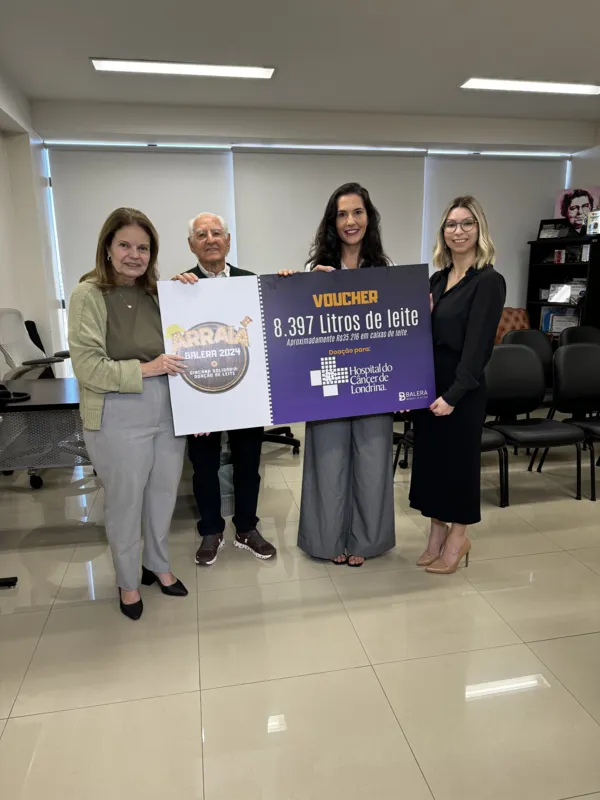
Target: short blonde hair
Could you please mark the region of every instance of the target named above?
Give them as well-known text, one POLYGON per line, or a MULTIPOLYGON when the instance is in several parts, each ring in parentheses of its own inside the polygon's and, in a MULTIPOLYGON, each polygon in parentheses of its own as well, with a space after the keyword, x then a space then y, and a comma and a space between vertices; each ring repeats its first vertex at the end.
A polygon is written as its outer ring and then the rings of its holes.
POLYGON ((442 216, 442 220, 438 229, 433 255, 433 265, 439 269, 451 266, 452 262, 452 254, 445 241, 444 234, 444 225, 449 215, 454 209, 461 208, 467 209, 477 221, 478 227, 478 238, 476 252, 475 268, 480 269, 489 264, 494 265, 496 254, 496 250, 490 235, 486 216, 480 203, 473 196, 465 195, 454 199, 447 207, 442 216))

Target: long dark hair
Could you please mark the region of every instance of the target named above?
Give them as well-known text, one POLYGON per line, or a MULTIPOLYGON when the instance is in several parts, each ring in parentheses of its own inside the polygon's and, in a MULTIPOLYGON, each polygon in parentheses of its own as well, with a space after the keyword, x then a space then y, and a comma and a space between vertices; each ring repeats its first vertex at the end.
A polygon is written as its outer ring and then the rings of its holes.
POLYGON ((336 189, 328 200, 323 218, 318 228, 312 245, 307 263, 311 269, 318 265, 331 266, 340 269, 341 265, 342 242, 337 232, 336 223, 338 208, 338 201, 340 197, 354 194, 361 197, 368 217, 368 222, 364 237, 361 243, 359 262, 361 267, 384 266, 390 264, 390 260, 384 252, 381 239, 380 222, 380 215, 370 198, 369 192, 358 183, 352 182, 343 185, 336 189))

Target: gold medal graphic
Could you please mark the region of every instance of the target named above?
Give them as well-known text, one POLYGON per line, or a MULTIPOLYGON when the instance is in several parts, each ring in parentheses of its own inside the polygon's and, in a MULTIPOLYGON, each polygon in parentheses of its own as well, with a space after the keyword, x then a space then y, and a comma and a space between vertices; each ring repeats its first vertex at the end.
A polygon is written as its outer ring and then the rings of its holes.
POLYGON ((240 323, 239 329, 221 322, 210 321, 201 323, 187 330, 177 325, 170 326, 165 333, 172 339, 172 352, 184 357, 186 368, 183 378, 190 386, 199 391, 212 394, 222 393, 230 390, 240 383, 247 373, 250 358, 248 333, 247 329, 252 320, 248 315, 240 323))

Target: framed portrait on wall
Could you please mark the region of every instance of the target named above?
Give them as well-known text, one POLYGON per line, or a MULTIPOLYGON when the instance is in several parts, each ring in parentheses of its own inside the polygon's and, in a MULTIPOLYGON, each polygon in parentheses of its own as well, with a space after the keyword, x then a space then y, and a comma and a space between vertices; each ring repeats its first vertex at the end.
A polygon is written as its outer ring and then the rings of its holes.
POLYGON ((565 218, 577 233, 585 235, 587 222, 587 217, 590 212, 600 209, 600 186, 592 186, 590 187, 579 187, 561 190, 557 195, 555 206, 555 217, 560 218, 565 218))

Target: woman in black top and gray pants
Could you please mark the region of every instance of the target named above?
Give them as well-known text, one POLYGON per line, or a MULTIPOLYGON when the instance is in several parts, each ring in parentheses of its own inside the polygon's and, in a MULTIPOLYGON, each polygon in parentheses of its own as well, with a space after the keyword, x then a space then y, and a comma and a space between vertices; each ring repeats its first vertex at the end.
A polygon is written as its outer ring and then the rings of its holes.
POLYGON ((431 278, 432 327, 437 398, 430 408, 414 414, 414 454, 409 504, 431 520, 431 530, 427 549, 416 563, 434 574, 454 573, 463 557, 468 555, 471 545, 466 535, 466 526, 480 522, 480 454, 481 428, 485 418, 486 394, 484 370, 492 352, 497 328, 505 301, 506 288, 504 278, 494 270, 495 249, 489 234, 486 217, 480 204, 471 196, 456 198, 445 211, 438 234, 433 261, 438 270, 431 278))

